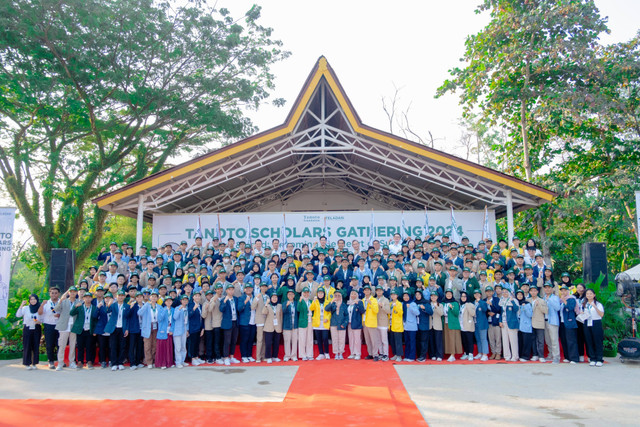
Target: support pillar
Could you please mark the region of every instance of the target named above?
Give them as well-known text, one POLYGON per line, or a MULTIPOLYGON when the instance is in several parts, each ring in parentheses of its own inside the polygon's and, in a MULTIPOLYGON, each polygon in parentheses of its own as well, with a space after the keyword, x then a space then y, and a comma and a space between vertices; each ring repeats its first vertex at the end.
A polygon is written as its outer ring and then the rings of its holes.
POLYGON ((510 247, 513 243, 514 232, 513 211, 512 190, 506 190, 506 202, 507 216, 508 238, 508 246, 510 247))
POLYGON ((139 250, 143 243, 143 234, 144 212, 144 197, 141 193, 138 197, 137 223, 136 226, 136 249, 133 254, 137 254, 139 250))

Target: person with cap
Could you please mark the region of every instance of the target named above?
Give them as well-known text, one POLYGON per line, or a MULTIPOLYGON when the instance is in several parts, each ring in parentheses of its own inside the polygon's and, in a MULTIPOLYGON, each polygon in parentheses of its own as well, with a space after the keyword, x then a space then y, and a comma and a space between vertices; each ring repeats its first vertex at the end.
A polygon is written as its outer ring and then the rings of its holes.
POLYGON ((187 347, 188 357, 191 357, 191 363, 194 367, 204 363, 204 361, 200 359, 199 355, 200 345, 200 339, 204 334, 202 312, 202 295, 199 293, 193 293, 192 304, 188 304, 188 326, 187 347))
MULTIPOLYGON (((23 364, 27 370, 36 370, 39 362, 39 348, 42 330, 41 326, 42 320, 38 311, 41 305, 37 294, 31 294, 28 300, 22 301, 15 315, 18 318, 22 318, 23 322, 23 364)), ((70 353, 70 359, 72 357, 70 353)))
POLYGON ((357 278, 360 286, 363 286, 363 280, 364 276, 371 277, 371 271, 366 265, 366 261, 367 261, 365 257, 361 257, 357 259, 357 267, 353 271, 353 276, 357 278))
POLYGON ((263 313, 263 309, 268 302, 269 296, 267 292, 269 284, 263 281, 260 285, 260 292, 254 299, 251 304, 251 310, 255 311, 256 335, 256 352, 255 361, 258 362, 265 360, 265 349, 266 351, 264 340, 264 326, 266 317, 263 313))
POLYGON ((548 313, 548 307, 546 301, 539 297, 539 290, 537 286, 532 286, 529 291, 531 296, 528 300, 531 304, 533 312, 532 319, 533 342, 532 347, 532 361, 538 361, 542 363, 546 362, 544 357, 545 319, 548 313))
POLYGON ((502 352, 502 332, 500 326, 500 313, 501 315, 500 299, 497 295, 497 293, 492 285, 486 285, 484 289, 485 301, 488 308, 487 317, 488 315, 488 338, 491 355, 488 359, 495 360, 500 360, 502 352))
POLYGON ((391 300, 389 304, 391 314, 390 325, 390 340, 392 356, 391 361, 402 361, 404 354, 402 343, 402 338, 404 330, 403 317, 403 312, 404 308, 402 302, 398 300, 399 296, 403 294, 402 290, 398 289, 394 289, 391 293, 391 300))
MULTIPOLYGON (((130 299, 128 303, 129 307, 128 314, 128 326, 129 332, 128 337, 128 356, 131 370, 135 370, 143 367, 142 361, 144 357, 144 342, 141 336, 141 332, 139 311, 145 304, 143 296, 143 292, 137 291, 137 293, 133 287, 129 290, 134 294, 134 298, 130 299)), ((148 292, 148 288, 144 291, 148 292)))
POLYGON ((94 336, 98 349, 98 359, 103 370, 107 367, 107 357, 109 354, 109 334, 105 332, 105 329, 109 318, 108 307, 114 300, 111 292, 105 292, 103 301, 94 299, 95 305, 98 311, 98 315, 94 329, 94 336))
POLYGON ((344 358, 345 347, 347 328, 349 320, 347 305, 343 303, 343 295, 340 291, 333 294, 333 299, 329 304, 325 306, 325 311, 330 313, 330 331, 334 356, 335 360, 343 360, 344 358))
POLYGON ((564 358, 563 362, 575 364, 579 362, 578 346, 576 313, 577 299, 570 292, 569 287, 564 284, 560 288, 560 299, 561 303, 559 332, 564 358))
POLYGON ((319 355, 316 360, 330 359, 329 348, 328 343, 330 327, 331 313, 325 310, 326 306, 332 301, 332 297, 328 296, 325 288, 321 286, 317 291, 316 297, 314 299, 309 308, 312 314, 312 322, 315 338, 318 345, 319 355))
POLYGON ((252 358, 253 343, 255 339, 256 331, 256 312, 251 308, 255 298, 253 294, 254 285, 250 284, 245 284, 244 289, 244 295, 241 295, 238 299, 238 323, 240 346, 240 353, 242 362, 247 363, 256 360, 252 358))
POLYGON ((523 289, 516 290, 516 299, 519 306, 519 345, 520 357, 519 361, 523 362, 530 361, 532 356, 532 349, 534 337, 531 321, 533 314, 533 310, 532 306, 526 298, 523 289))
POLYGON ((404 331, 403 335, 405 344, 405 356, 403 360, 406 362, 413 362, 416 358, 416 339, 418 327, 418 320, 420 312, 416 304, 412 299, 409 293, 404 292, 402 296, 403 313, 402 315, 404 331))
POLYGON ((365 313, 365 308, 363 303, 359 298, 358 291, 355 289, 351 289, 350 293, 350 297, 347 303, 348 327, 348 335, 350 354, 347 358, 351 359, 360 360, 361 356, 362 340, 362 323, 365 313))
POLYGON ((363 329, 368 355, 364 358, 379 361, 380 338, 380 334, 377 328, 378 326, 378 318, 379 306, 376 298, 372 296, 370 283, 363 286, 363 302, 365 309, 365 313, 363 317, 363 321, 364 325, 363 329))
POLYGON ((47 358, 49 365, 49 369, 55 369, 55 363, 57 356, 57 345, 59 334, 55 327, 58 319, 56 315, 55 308, 58 302, 60 295, 60 288, 56 285, 54 285, 49 288, 49 299, 42 302, 37 310, 42 322, 47 358))
POLYGON ((169 331, 170 331, 173 338, 174 355, 176 367, 181 368, 189 365, 185 362, 187 354, 187 342, 189 322, 188 310, 189 298, 185 295, 181 295, 180 300, 180 305, 173 310, 173 317, 169 331))
POLYGON ((159 294, 157 290, 153 290, 150 295, 149 300, 138 311, 138 317, 140 321, 141 336, 143 341, 145 362, 148 368, 154 367, 157 354, 157 345, 159 326, 159 317, 163 307, 158 302, 159 294))
POLYGON ((385 292, 390 293, 390 291, 385 289, 383 285, 380 284, 375 287, 376 299, 378 304, 377 323, 378 340, 379 346, 377 353, 379 360, 385 361, 389 361, 389 336, 388 332, 389 328, 389 317, 391 313, 389 298, 385 297, 385 292))
MULTIPOLYGON (((207 307, 203 307, 203 313, 206 313, 205 324, 208 317, 210 317, 212 333, 208 342, 207 340, 207 355, 211 354, 211 359, 209 363, 215 362, 217 364, 223 364, 222 352, 223 340, 223 333, 221 328, 222 316, 220 309, 220 303, 223 298, 223 287, 221 283, 217 282, 214 286, 214 294, 207 307), (208 346, 211 346, 210 351, 208 346)), ((255 361, 254 357, 250 357, 250 361, 255 361)), ((254 326, 255 324, 255 314, 254 316, 254 326)))
POLYGON ((445 297, 443 301, 444 324, 443 331, 445 348, 444 352, 451 355, 447 361, 452 362, 456 360, 455 355, 463 353, 461 337, 460 314, 460 305, 454 298, 454 290, 450 287, 445 290, 445 297))
POLYGON ((290 360, 295 362, 297 361, 298 347, 298 314, 296 296, 296 291, 290 288, 287 292, 286 299, 282 305, 282 323, 284 347, 284 363, 290 360))
POLYGON ((553 363, 560 363, 559 332, 561 302, 559 297, 554 294, 554 284, 551 282, 545 282, 543 287, 544 295, 543 297, 548 309, 548 311, 545 316, 545 320, 544 339, 553 363))
POLYGON ((429 349, 430 327, 430 317, 433 313, 433 309, 423 292, 415 292, 414 301, 418 310, 417 328, 416 343, 416 357, 418 362, 422 362, 426 361, 427 353, 429 349))
POLYGON ((56 329, 59 333, 58 346, 58 352, 57 356, 58 360, 57 371, 62 371, 64 363, 65 350, 68 342, 69 348, 69 366, 72 370, 76 368, 75 358, 76 350, 76 334, 71 331, 73 325, 75 320, 75 316, 70 315, 71 309, 76 303, 78 292, 76 286, 71 286, 60 298, 54 309, 59 316, 56 325, 56 329))
POLYGON ((489 360, 488 356, 489 350, 488 335, 489 325, 489 314, 490 308, 486 301, 482 299, 482 293, 480 289, 475 289, 473 295, 475 300, 474 304, 476 312, 475 319, 475 337, 477 345, 478 353, 475 357, 475 359, 480 359, 481 361, 485 361, 489 360))
POLYGON ((164 305, 160 305, 157 310, 156 353, 154 363, 155 367, 162 369, 171 368, 174 364, 174 358, 173 341, 171 335, 171 324, 173 317, 172 297, 168 294, 164 300, 164 305))
POLYGON ((503 352, 506 362, 517 362, 519 359, 519 316, 520 306, 518 302, 511 293, 508 288, 503 288, 499 304, 500 306, 500 312, 499 317, 502 336, 503 352))
MULTIPOLYGON (((223 334, 223 340, 222 355, 224 365, 228 366, 232 363, 239 363, 240 361, 235 358, 235 351, 238 335, 238 315, 239 299, 234 296, 234 286, 230 284, 225 289, 226 294, 220 303, 220 310, 222 314, 221 327, 223 334)), ((258 351, 256 354, 256 362, 258 358, 258 351)), ((256 316, 259 314, 256 310, 256 316)), ((256 299, 261 301, 261 298, 256 299)))
POLYGON ((264 333, 266 362, 269 363, 276 362, 280 362, 279 356, 279 348, 282 332, 282 306, 278 301, 278 294, 272 293, 267 304, 263 308, 263 313, 265 317, 264 333))
POLYGON ((122 289, 117 291, 117 301, 111 304, 108 309, 110 316, 104 331, 109 334, 110 338, 109 344, 111 353, 110 358, 112 367, 112 371, 120 370, 124 370, 125 349, 125 341, 129 333, 129 305, 125 304, 125 293, 122 289))
POLYGON ((297 309, 298 313, 298 349, 299 357, 304 361, 313 360, 314 356, 313 347, 313 314, 310 308, 312 303, 310 299, 310 291, 309 287, 304 287, 301 293, 301 297, 298 303, 297 309))
POLYGON ((443 338, 443 321, 444 309, 443 304, 440 303, 437 293, 431 293, 429 300, 430 305, 433 312, 429 320, 429 353, 431 360, 442 361, 444 357, 443 338))
POLYGON ((346 258, 341 258, 340 264, 338 268, 335 272, 333 277, 333 281, 335 282, 340 279, 343 280, 343 283, 349 283, 351 278, 353 274, 353 270, 349 267, 349 260, 346 258))
POLYGON ((472 304, 466 291, 463 290, 460 294, 460 313, 459 315, 461 331, 461 337, 463 349, 463 355, 461 356, 461 360, 473 360, 475 322, 476 312, 474 304, 472 304))
POLYGON ((93 346, 93 337, 95 326, 98 316, 98 309, 92 303, 92 294, 88 292, 83 295, 83 301, 76 302, 70 312, 70 316, 76 317, 73 325, 71 331, 76 334, 77 340, 77 348, 76 365, 80 368, 86 363, 88 369, 93 369, 93 363, 95 359, 95 343, 93 346))

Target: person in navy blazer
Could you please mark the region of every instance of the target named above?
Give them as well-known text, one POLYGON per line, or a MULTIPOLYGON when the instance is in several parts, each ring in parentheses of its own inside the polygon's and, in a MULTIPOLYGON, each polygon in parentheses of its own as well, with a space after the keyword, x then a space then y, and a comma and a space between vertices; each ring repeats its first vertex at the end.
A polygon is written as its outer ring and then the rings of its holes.
POLYGON ((113 371, 118 370, 124 370, 125 346, 125 339, 128 335, 129 327, 128 317, 130 306, 124 303, 125 295, 125 291, 121 290, 117 292, 117 301, 110 305, 108 311, 110 314, 107 324, 105 328, 105 332, 110 334, 110 347, 111 351, 110 358, 113 371))
POLYGON ((189 297, 183 294, 180 298, 180 306, 173 308, 173 321, 171 322, 170 331, 173 337, 175 362, 177 368, 183 368, 185 364, 185 360, 187 352, 186 347, 186 343, 188 332, 188 311, 189 297))
POLYGON ((234 284, 227 285, 226 296, 220 301, 220 310, 222 314, 221 328, 223 332, 223 352, 224 364, 228 366, 231 363, 240 363, 234 356, 238 333, 239 303, 238 298, 234 296, 234 284))
POLYGON ((189 334, 187 339, 188 341, 188 354, 191 359, 191 363, 195 366, 205 363, 199 356, 200 339, 204 334, 204 321, 202 317, 202 308, 201 303, 202 295, 199 293, 193 293, 192 300, 188 307, 188 316, 189 334))
POLYGON ((352 359, 359 360, 361 356, 362 338, 362 317, 366 312, 364 305, 361 299, 360 300, 358 290, 352 289, 350 293, 350 298, 347 303, 348 329, 347 327, 350 354, 347 359, 352 359))
POLYGON ((244 287, 244 294, 238 297, 238 333, 240 340, 240 347, 241 357, 243 362, 249 362, 252 355, 253 342, 254 342, 256 334, 256 324, 250 325, 252 310, 252 305, 254 298, 253 294, 254 286, 253 284, 247 283, 244 287))
POLYGON ((336 360, 344 360, 343 354, 345 350, 345 340, 349 318, 347 305, 342 300, 342 293, 338 292, 334 292, 334 300, 325 307, 325 311, 331 312, 330 327, 333 351, 336 360))
POLYGON ((483 361, 487 361, 489 351, 488 336, 489 322, 488 318, 489 306, 486 301, 482 299, 482 293, 480 289, 475 289, 474 293, 476 313, 475 320, 475 335, 478 351, 478 355, 474 358, 483 361))
POLYGON ((430 324, 429 320, 431 315, 433 315, 433 309, 430 302, 424 296, 423 292, 415 292, 414 301, 418 308, 419 312, 418 321, 417 344, 417 361, 422 362, 426 361, 428 349, 428 345, 430 338, 430 324))
POLYGON ((569 362, 573 364, 579 362, 579 357, 578 346, 576 313, 575 312, 577 301, 575 297, 569 293, 569 288, 564 284, 560 289, 561 310, 560 311, 560 325, 559 332, 564 358, 564 363, 569 362))
POLYGON ((134 370, 142 367, 142 362, 144 351, 143 341, 141 335, 140 320, 138 314, 143 305, 143 293, 139 291, 135 295, 135 300, 131 300, 129 304, 130 308, 128 314, 129 333, 128 337, 129 343, 129 355, 130 369, 134 370))
POLYGON ((339 267, 334 274, 333 278, 333 282, 337 284, 337 280, 342 279, 344 284, 348 284, 353 274, 353 270, 349 266, 349 262, 347 258, 343 258, 339 267))
POLYGON ((98 356, 102 368, 106 368, 107 364, 107 354, 109 347, 109 336, 105 335, 105 329, 109 318, 107 312, 108 308, 107 304, 113 300, 110 292, 105 297, 104 302, 97 302, 98 313, 98 317, 94 331, 94 333, 98 346, 98 356))

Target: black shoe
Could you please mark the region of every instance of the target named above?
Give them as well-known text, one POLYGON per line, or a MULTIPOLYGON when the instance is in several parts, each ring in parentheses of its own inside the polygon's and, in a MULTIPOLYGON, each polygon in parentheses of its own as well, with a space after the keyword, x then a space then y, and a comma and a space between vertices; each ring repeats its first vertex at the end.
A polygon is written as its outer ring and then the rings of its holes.
POLYGON ((107 367, 107 363, 105 362, 101 362, 101 368, 104 369, 107 367))
POLYGON ((389 357, 386 355, 382 356, 381 355, 381 360, 385 361, 389 361, 389 357))
POLYGON ((214 360, 212 359, 208 359, 207 358, 206 363, 210 364, 214 363, 214 360))
POLYGON ((421 357, 416 360, 419 362, 423 362, 427 359, 421 357))
POLYGON ((367 355, 365 358, 365 360, 370 360, 374 359, 374 357, 370 355, 367 355))
POLYGON ((375 362, 380 361, 380 360, 379 356, 374 356, 373 359, 375 362))

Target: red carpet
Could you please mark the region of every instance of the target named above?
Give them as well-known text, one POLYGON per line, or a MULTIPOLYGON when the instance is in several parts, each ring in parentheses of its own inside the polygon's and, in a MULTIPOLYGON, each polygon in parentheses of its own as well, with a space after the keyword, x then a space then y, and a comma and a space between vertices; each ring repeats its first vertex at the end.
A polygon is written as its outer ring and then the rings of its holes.
MULTIPOLYGON (((316 426, 357 425, 414 426, 427 425, 418 409, 409 396, 391 363, 367 361, 331 361, 298 362, 299 368, 282 403, 195 402, 162 400, 152 401, 134 401, 22 400, 3 400, 0 412, 0 425, 14 426, 19 425, 73 426, 88 425, 108 425, 145 426, 163 424, 197 426, 201 425, 268 426, 312 425, 316 426)), ((206 387, 206 384, 198 384, 197 387, 206 387)))

